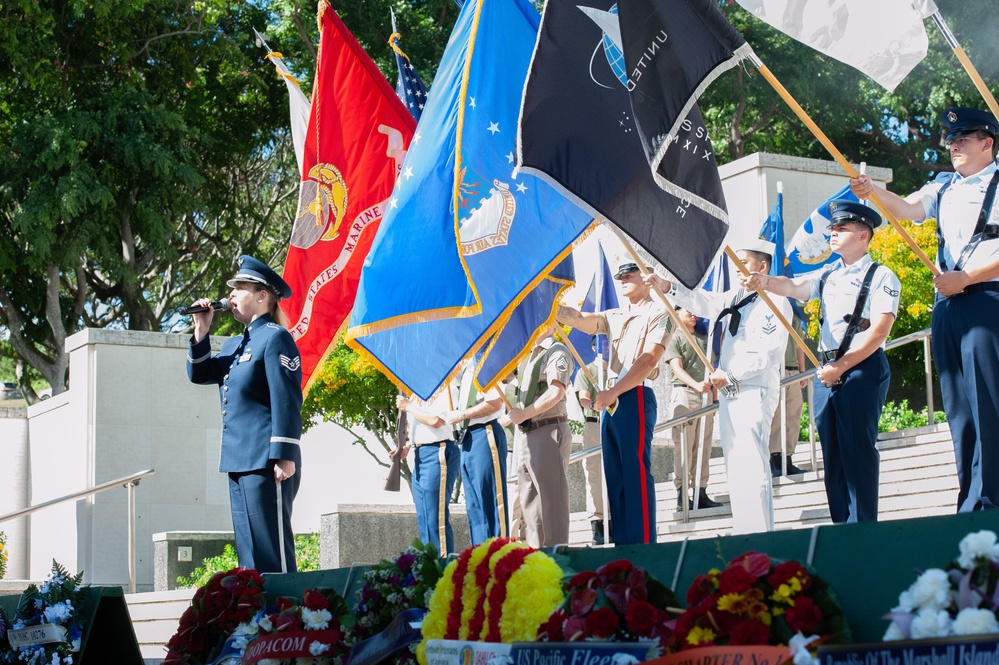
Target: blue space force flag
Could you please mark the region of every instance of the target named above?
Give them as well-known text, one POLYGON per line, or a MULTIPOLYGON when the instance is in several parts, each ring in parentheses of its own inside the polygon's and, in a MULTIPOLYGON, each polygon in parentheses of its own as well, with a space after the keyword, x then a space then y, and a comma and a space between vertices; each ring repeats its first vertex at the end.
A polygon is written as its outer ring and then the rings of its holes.
MULTIPOLYGON (((463 6, 448 43, 397 184, 362 271, 359 289, 346 340, 400 386, 425 399, 455 373, 459 362, 481 348, 513 321, 513 311, 546 281, 564 285, 559 277, 548 277, 592 222, 593 217, 570 203, 545 182, 527 174, 514 175, 516 129, 522 91, 541 18, 527 0, 468 0, 463 6)), ((554 301, 545 320, 553 321, 554 301)))

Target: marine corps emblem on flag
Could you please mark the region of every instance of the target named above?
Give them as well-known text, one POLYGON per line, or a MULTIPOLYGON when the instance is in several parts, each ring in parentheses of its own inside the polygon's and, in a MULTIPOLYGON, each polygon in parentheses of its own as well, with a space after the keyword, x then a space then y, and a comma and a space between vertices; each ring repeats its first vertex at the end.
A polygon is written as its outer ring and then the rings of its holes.
POLYGON ((311 168, 306 179, 301 182, 299 205, 289 244, 306 250, 320 240, 332 240, 336 238, 347 207, 348 191, 345 181, 339 169, 332 164, 318 163, 311 168))

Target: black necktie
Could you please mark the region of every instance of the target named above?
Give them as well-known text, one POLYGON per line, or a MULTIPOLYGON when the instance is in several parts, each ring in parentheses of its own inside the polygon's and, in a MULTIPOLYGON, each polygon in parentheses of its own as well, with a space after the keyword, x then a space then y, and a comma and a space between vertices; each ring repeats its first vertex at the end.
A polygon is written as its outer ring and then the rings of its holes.
POLYGON ((753 292, 734 305, 730 307, 723 309, 719 315, 718 320, 721 320, 725 315, 730 315, 730 319, 728 329, 729 334, 734 336, 737 332, 741 321, 741 309, 750 303, 755 301, 758 296, 758 292, 753 292))

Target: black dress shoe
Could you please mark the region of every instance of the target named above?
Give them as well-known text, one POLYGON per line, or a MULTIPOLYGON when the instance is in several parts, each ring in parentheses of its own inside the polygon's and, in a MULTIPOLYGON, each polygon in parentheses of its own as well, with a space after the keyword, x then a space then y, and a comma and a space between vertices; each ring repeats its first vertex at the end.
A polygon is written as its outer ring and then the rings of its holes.
POLYGON ((793 475, 802 474, 806 472, 804 470, 794 465, 789 456, 786 460, 786 475, 789 476, 793 475))
MULTIPOLYGON (((683 498, 681 494, 678 494, 676 504, 677 511, 681 511, 683 506, 683 498)), ((693 510, 693 501, 688 501, 688 510, 693 510)))
POLYGON ((593 545, 603 545, 605 541, 604 534, 603 520, 591 520, 592 541, 593 545))
MULTIPOLYGON (((774 477, 779 477, 783 475, 783 471, 781 461, 781 454, 779 453, 772 453, 770 457, 770 465, 773 478, 774 477)), ((790 461, 787 462, 790 466, 790 461)))
POLYGON ((698 497, 698 507, 703 509, 704 508, 715 508, 720 507, 724 505, 709 498, 706 493, 706 490, 702 488, 699 492, 698 497))

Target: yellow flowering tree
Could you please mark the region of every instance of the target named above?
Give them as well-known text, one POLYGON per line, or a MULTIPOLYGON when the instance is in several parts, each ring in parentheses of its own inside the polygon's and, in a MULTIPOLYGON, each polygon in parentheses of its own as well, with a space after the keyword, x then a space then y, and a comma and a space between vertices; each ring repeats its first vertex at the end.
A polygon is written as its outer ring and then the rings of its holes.
MULTIPOLYGON (((896 231, 886 224, 875 234, 870 246, 871 257, 894 271, 902 285, 898 313, 889 339, 894 339, 928 328, 931 322, 934 293, 931 273, 896 231)), ((914 343, 892 350, 888 355, 894 385, 903 389, 910 386, 912 402, 921 402, 925 383, 924 372, 923 345, 914 343)), ((900 222, 931 260, 936 256, 936 219, 918 225, 908 221, 900 222)))

